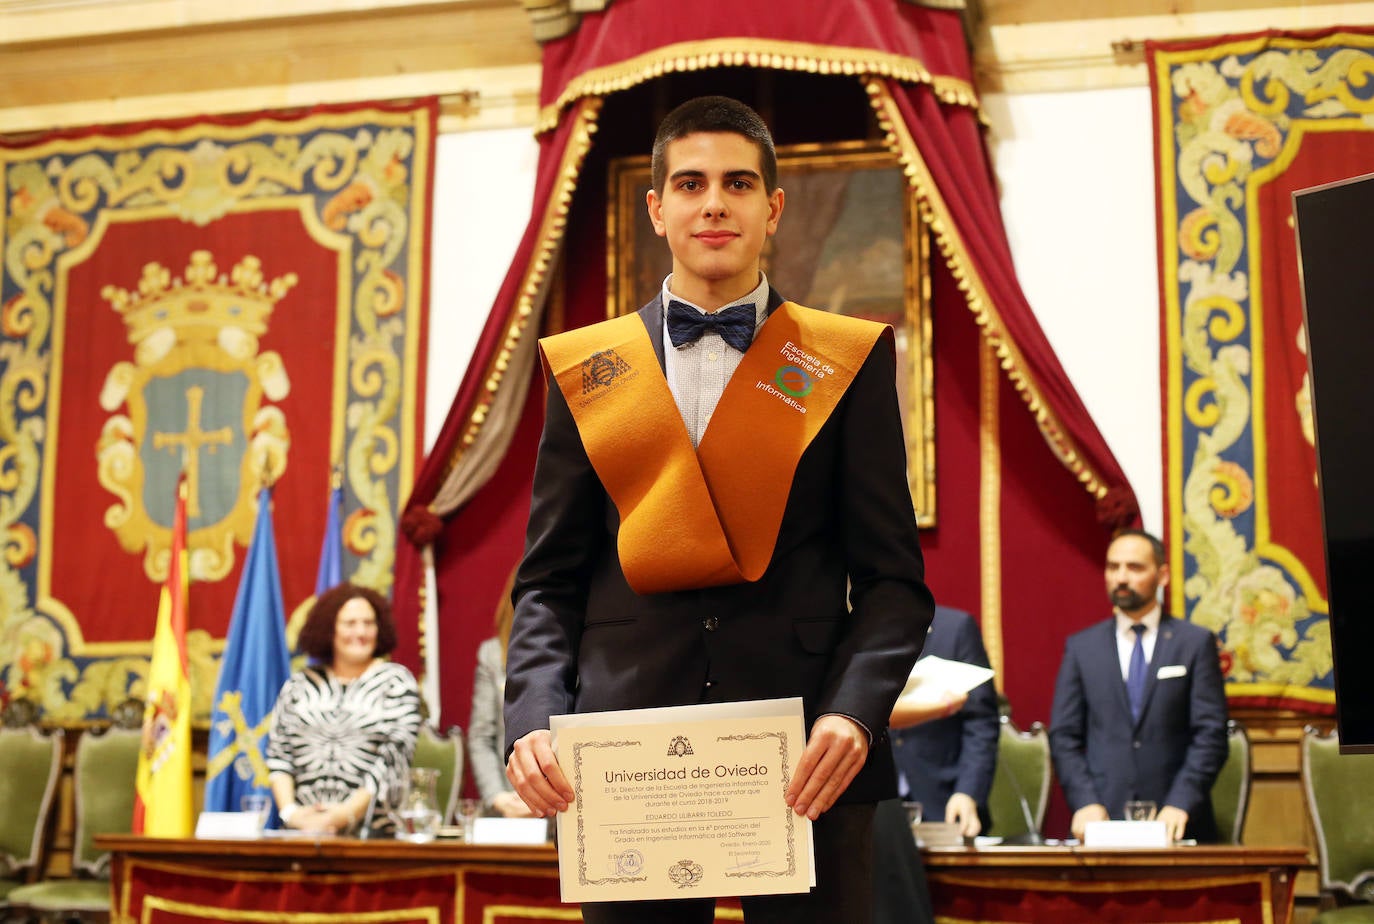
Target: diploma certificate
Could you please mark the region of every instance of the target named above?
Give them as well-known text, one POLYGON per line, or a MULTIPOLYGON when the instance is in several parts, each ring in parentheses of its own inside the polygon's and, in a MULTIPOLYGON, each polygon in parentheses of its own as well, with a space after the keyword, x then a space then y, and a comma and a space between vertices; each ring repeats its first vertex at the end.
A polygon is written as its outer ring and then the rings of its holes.
POLYGON ((815 882, 810 820, 795 814, 782 799, 806 742, 801 699, 787 699, 553 717, 551 724, 559 763, 575 791, 574 802, 557 819, 561 893, 563 901, 618 901, 806 892, 815 882))

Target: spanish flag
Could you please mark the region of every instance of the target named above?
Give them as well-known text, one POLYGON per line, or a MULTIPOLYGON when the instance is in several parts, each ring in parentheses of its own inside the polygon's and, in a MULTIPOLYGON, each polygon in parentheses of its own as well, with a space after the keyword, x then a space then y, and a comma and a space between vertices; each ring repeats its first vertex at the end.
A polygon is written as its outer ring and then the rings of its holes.
POLYGON ((167 580, 161 592, 148 679, 142 743, 137 767, 133 833, 165 837, 190 837, 193 830, 190 720, 192 705, 186 646, 188 580, 186 499, 187 488, 184 474, 178 481, 167 580))

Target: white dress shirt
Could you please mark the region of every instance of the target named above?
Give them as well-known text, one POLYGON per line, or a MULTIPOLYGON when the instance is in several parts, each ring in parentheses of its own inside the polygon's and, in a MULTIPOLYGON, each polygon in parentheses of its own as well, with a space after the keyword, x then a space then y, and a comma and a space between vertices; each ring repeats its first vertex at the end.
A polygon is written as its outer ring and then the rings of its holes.
MULTIPOLYGON (((1116 636, 1121 672, 1124 681, 1128 675, 1131 656, 1135 643, 1136 636, 1131 627, 1135 623, 1117 608, 1114 610, 1116 622, 1116 636)), ((1161 608, 1157 605, 1140 620, 1147 627, 1142 637, 1142 644, 1146 665, 1151 664, 1161 618, 1161 608)))
MULTIPOLYGON (((664 310, 663 335, 666 378, 694 447, 698 446, 727 384, 743 357, 743 353, 728 345, 718 333, 707 331, 695 342, 678 347, 673 346, 667 330, 667 313, 670 300, 676 300, 706 314, 704 310, 670 291, 672 275, 664 279, 662 293, 664 310)), ((755 309, 755 334, 766 320, 769 287, 766 277, 761 272, 759 285, 750 293, 731 304, 736 305, 752 302, 755 309)))

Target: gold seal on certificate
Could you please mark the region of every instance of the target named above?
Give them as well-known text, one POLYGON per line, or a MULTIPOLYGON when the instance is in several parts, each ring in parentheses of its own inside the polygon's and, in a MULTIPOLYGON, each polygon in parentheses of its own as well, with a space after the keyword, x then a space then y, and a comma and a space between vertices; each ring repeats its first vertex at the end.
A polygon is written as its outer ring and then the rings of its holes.
POLYGON ((551 720, 559 762, 576 793, 571 806, 557 817, 562 900, 569 902, 643 900, 805 892, 815 884, 810 821, 793 813, 782 798, 806 743, 801 699, 789 699, 558 716, 551 720))

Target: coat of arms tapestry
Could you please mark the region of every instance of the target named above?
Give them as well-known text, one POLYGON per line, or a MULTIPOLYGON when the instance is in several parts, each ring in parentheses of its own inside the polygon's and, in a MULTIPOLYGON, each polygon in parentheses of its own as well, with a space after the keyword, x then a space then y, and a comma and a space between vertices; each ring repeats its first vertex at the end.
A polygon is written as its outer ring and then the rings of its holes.
POLYGON ((142 694, 160 584, 166 579, 176 481, 185 472, 191 582, 187 646, 196 717, 208 717, 215 676, 262 484, 274 484, 282 585, 288 609, 311 598, 333 472, 344 481, 344 578, 388 592, 394 564, 397 506, 409 492, 421 441, 429 210, 436 108, 424 103, 375 104, 88 129, 0 144, 0 536, 0 700, 23 695, 38 702, 49 719, 72 724, 99 717, 125 698, 142 694))

